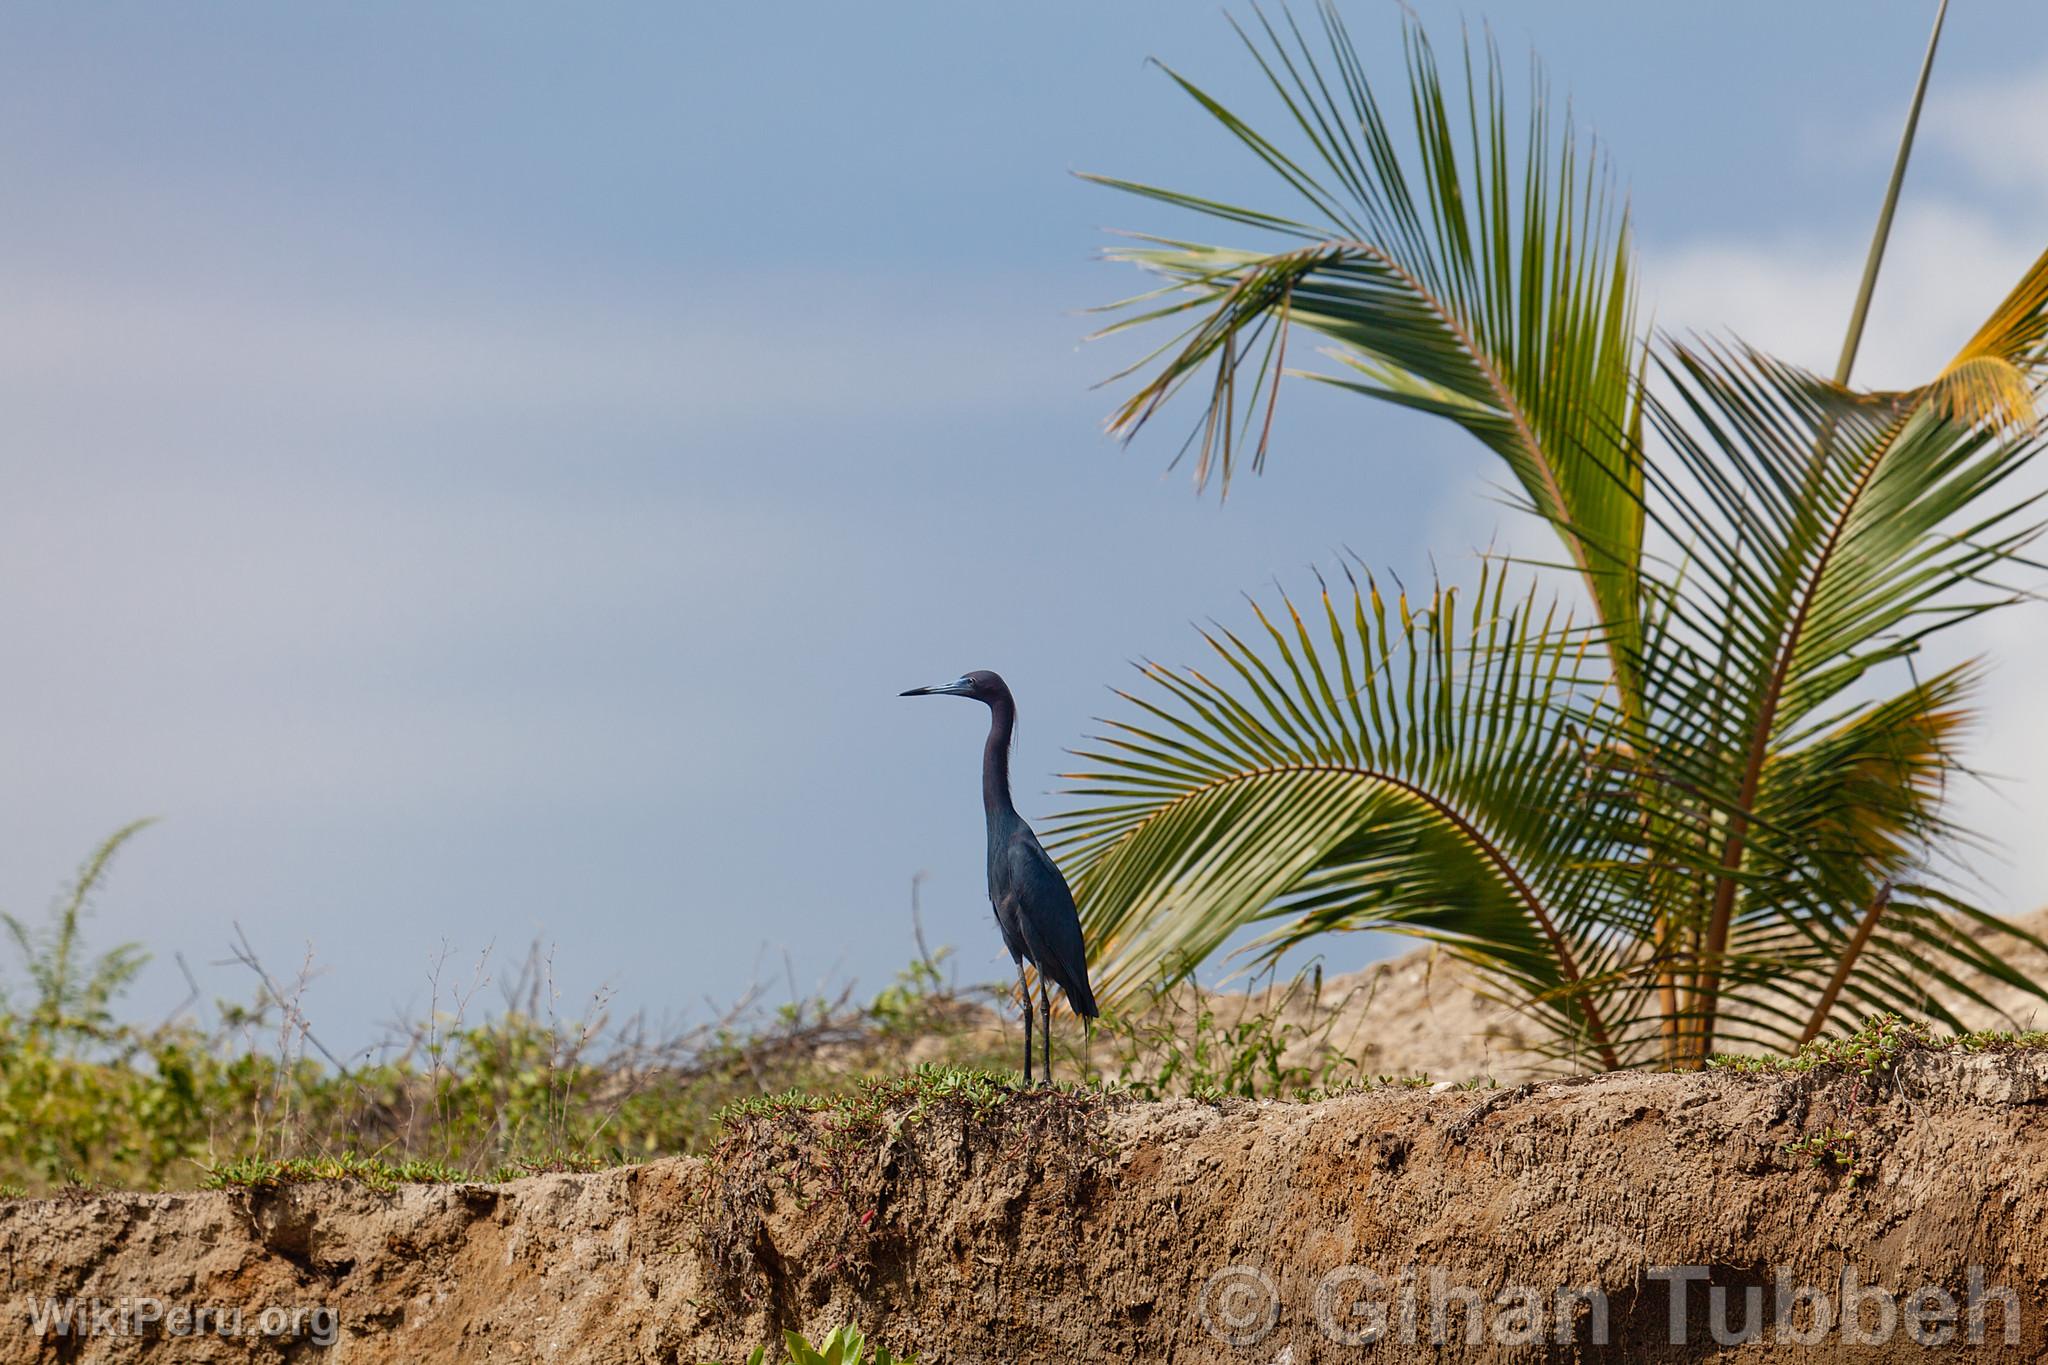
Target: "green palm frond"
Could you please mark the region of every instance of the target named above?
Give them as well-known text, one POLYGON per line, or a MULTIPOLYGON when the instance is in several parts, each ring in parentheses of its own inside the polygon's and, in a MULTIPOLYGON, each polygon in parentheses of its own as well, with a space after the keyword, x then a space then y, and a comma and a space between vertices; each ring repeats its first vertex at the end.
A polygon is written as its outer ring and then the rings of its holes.
MULTIPOLYGON (((1770 758, 1756 812, 1758 861, 1771 869, 1741 896, 1731 938, 1731 956, 1741 964, 1725 984, 1720 1008, 1729 1018, 1723 1037, 1736 1045, 1786 1047, 1815 1036, 1831 1021, 1849 1025, 1875 1011, 1888 1010, 1957 1023, 1927 982, 1938 975, 1950 984, 1950 998, 1983 998, 1955 974, 1960 966, 1982 971, 1990 957, 1973 938, 1955 935, 1957 922, 1999 923, 1955 894, 1944 865, 1973 842, 1945 813, 1948 789, 1962 771, 1959 749, 1982 668, 1965 663, 1859 712, 1851 720, 1770 758), (1783 1012, 1764 1012, 1758 1000, 1783 999, 1783 1012)), ((2014 979, 2009 968, 1992 967, 1993 979, 2014 979)))
POLYGON ((1904 692, 1861 709, 1840 724, 1795 746, 1776 748, 1767 760, 1755 813, 1757 820, 1775 830, 1810 872, 1808 880, 1847 876, 1836 889, 1859 904, 1869 901, 1880 881, 1906 878, 1932 848, 1968 838, 1946 818, 1945 799, 1960 770, 1964 734, 1974 718, 1969 702, 1982 678, 1982 666, 1962 663, 1904 692))
POLYGON ((1258 611, 1257 646, 1223 628, 1203 632, 1221 667, 1220 676, 1148 666, 1149 695, 1125 695, 1136 714, 1109 722, 1072 792, 1083 805, 1060 820, 1052 836, 1069 869, 1095 953, 1098 992, 1113 1000, 1160 977, 1182 975, 1251 926, 1268 926, 1254 947, 1267 957, 1331 929, 1389 928, 1447 944, 1534 1001, 1556 1036, 1617 1066, 1625 1046, 1603 1020, 1601 995, 1584 978, 1607 969, 1616 925, 1625 923, 1633 821, 1603 791, 1600 747, 1612 708, 1594 638, 1527 594, 1509 597, 1503 572, 1488 564, 1470 598, 1440 586, 1421 607, 1354 580, 1343 610, 1327 591, 1307 618, 1288 600, 1280 620, 1258 611))
MULTIPOLYGON (((1702 1054, 1714 1037, 1713 1008, 1728 960, 1743 950, 1733 937, 1756 904, 1767 922, 1837 916, 1845 889, 1869 885, 1875 872, 1853 841, 1832 849, 1809 838, 1812 797, 1797 780, 1813 766, 1789 756, 1808 744, 1820 755, 1857 713, 1873 721, 1888 714, 1846 700, 1873 669, 1911 657, 1927 636, 2015 598, 1991 578, 2039 532, 2024 500, 1992 498, 2040 449, 2038 431, 2012 436, 1989 424, 1955 420, 1927 392, 1873 397, 1855 394, 1753 352, 1678 346, 1664 369, 1674 398, 1651 403, 1651 423, 1676 458, 1652 471, 1652 523, 1688 549, 1683 578, 1666 590, 1645 579, 1664 598, 1663 629, 1638 667, 1659 759, 1690 812, 1667 823, 1697 837, 1685 851, 1705 861, 1712 881, 1695 984, 1702 1054)), ((1925 843, 1924 773, 1895 785, 1865 782, 1842 798, 1859 804, 1865 830, 1925 843)))
POLYGON ((1984 1000, 1979 977, 2048 997, 2004 960, 2024 934, 1971 904, 1964 855, 1974 842, 1946 813, 1978 669, 1964 665, 1920 681, 1912 668, 1929 636, 2030 595, 2004 581, 2041 528, 2015 481, 2048 436, 2037 406, 2048 366, 2048 254, 2040 258, 1939 376, 1917 390, 1866 395, 1846 387, 1914 135, 1909 116, 1836 383, 1733 344, 1646 344, 1635 331, 1628 224, 1569 124, 1553 132, 1540 79, 1515 137, 1498 51, 1465 52, 1463 90, 1451 93, 1419 28, 1405 28, 1406 109, 1386 118, 1345 29, 1326 3, 1316 43, 1287 14, 1240 32, 1279 108, 1283 136, 1268 135, 1177 72, 1171 78, 1277 179, 1289 203, 1265 210, 1121 179, 1101 182, 1231 227, 1241 240, 1218 244, 1149 236, 1114 254, 1161 277, 1107 329, 1179 328, 1126 374, 1140 377, 1110 426, 1128 437, 1191 383, 1202 393, 1197 484, 1264 464, 1291 332, 1307 327, 1335 367, 1306 377, 1453 420, 1505 460, 1530 509, 1555 528, 1590 596, 1596 626, 1564 627, 1486 573, 1488 608, 1460 622, 1446 590, 1390 625, 1370 584, 1313 633, 1296 615, 1245 640, 1214 632, 1222 679, 1149 668, 1153 691, 1104 737, 1064 845, 1113 992, 1192 965, 1259 928, 1253 949, 1271 955, 1326 930, 1383 927, 1453 944, 1572 1048, 1633 1062, 1654 1042, 1669 1064, 1699 1064, 1718 1039, 1777 1046, 1874 1007, 1947 1017, 1941 1001, 1984 1000))
POLYGON ((1332 343, 1342 371, 1313 377, 1457 421, 1506 461, 1534 511, 1554 525, 1618 638, 1631 629, 1642 524, 1638 381, 1643 354, 1634 325, 1634 279, 1627 220, 1568 119, 1555 137, 1539 74, 1524 129, 1512 134, 1500 55, 1489 43, 1480 71, 1466 52, 1462 98, 1447 90, 1428 40, 1412 23, 1404 30, 1411 126, 1398 130, 1385 116, 1344 25, 1327 4, 1321 10, 1325 55, 1319 58, 1290 15, 1242 37, 1278 99, 1296 149, 1283 148, 1182 75, 1167 74, 1283 183, 1299 208, 1279 215, 1124 179, 1090 179, 1276 239, 1272 248, 1211 246, 1149 237, 1114 255, 1164 276, 1164 288, 1128 301, 1110 332, 1167 321, 1185 326, 1134 370, 1150 371, 1110 420, 1113 432, 1134 434, 1180 389, 1209 370, 1207 412, 1198 430, 1197 481, 1228 481, 1247 442, 1256 468, 1267 450, 1290 329, 1304 326, 1332 343))

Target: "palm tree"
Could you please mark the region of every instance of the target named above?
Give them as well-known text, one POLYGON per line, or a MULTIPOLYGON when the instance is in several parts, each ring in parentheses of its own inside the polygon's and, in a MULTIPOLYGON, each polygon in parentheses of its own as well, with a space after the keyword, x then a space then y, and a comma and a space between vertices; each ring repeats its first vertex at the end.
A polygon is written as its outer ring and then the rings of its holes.
POLYGON ((1266 462, 1283 374, 1302 376, 1452 420, 1504 460, 1525 510, 1548 524, 1566 552, 1563 565, 1487 561, 1471 589, 1388 594, 1357 564, 1340 590, 1256 612, 1256 630, 1207 632, 1218 669, 1152 667, 1086 757, 1056 839, 1080 897, 1106 998, 1186 974, 1252 925, 1267 956, 1329 931, 1387 928, 1446 944, 1545 1026, 1559 1056, 1604 1065, 1699 1065, 1718 1045, 1784 1046, 1858 1013, 1896 1007, 1954 1023, 1934 991, 1975 998, 1965 968, 2034 991, 2006 962, 1998 937, 2033 939, 1971 903, 1962 855, 1972 844, 1945 813, 1979 665, 1918 677, 1911 663, 1929 636, 2027 595, 2003 583, 2039 527, 2011 483, 2048 437, 2036 410, 2048 324, 2047 254, 1938 376, 1908 392, 1860 393, 1847 382, 1929 71, 1922 74, 1839 373, 1820 378, 1733 341, 1682 341, 1641 332, 1627 216, 1568 120, 1552 129, 1540 77, 1515 137, 1498 51, 1465 52, 1463 91, 1448 91, 1426 35, 1404 26, 1409 121, 1389 123, 1339 16, 1326 6, 1315 44, 1289 14, 1238 31, 1292 124, 1283 146, 1178 73, 1167 74, 1276 176, 1293 206, 1269 211, 1104 176, 1101 183, 1229 224, 1251 244, 1226 246, 1146 236, 1113 254, 1161 277, 1160 287, 1122 303, 1110 332, 1175 323, 1109 425, 1128 438, 1193 380, 1206 399, 1190 441, 1198 487, 1266 462), (1322 342, 1332 370, 1288 369, 1289 341, 1305 329, 1322 342))

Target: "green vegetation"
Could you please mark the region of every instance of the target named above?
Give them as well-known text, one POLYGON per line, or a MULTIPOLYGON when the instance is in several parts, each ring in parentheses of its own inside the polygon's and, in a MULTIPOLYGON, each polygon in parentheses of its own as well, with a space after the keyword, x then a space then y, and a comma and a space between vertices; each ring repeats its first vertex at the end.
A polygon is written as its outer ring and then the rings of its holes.
MULTIPOLYGON (((324 1053, 302 1008, 303 979, 282 983, 242 945, 236 952, 260 983, 252 1001, 217 1003, 210 1027, 186 1012, 156 1025, 123 1021, 115 1006, 148 957, 134 944, 91 957, 85 930, 91 899, 139 824, 122 829, 96 849, 42 927, 4 918, 19 970, 0 980, 0 1183, 20 1193, 96 1184, 123 1187, 247 1186, 348 1178, 379 1185, 418 1180, 499 1179, 545 1171, 590 1169, 668 1153, 708 1150, 719 1132, 718 1111, 733 1099, 796 1086, 831 1087, 872 1072, 900 1069, 909 1037, 946 1055, 945 1037, 979 1007, 932 986, 923 974, 885 994, 873 1012, 841 1000, 811 1000, 761 1012, 745 1001, 726 1018, 680 1036, 653 1039, 634 1022, 614 1027, 598 1005, 583 1019, 555 1018, 545 958, 533 953, 508 982, 509 1007, 482 1021, 465 1017, 484 972, 428 1017, 405 1027, 374 1059, 346 1066, 324 1053)), ((980 1060, 970 1047, 953 1061, 980 1060)))
POLYGON ((1824 1037, 1810 1040, 1788 1055, 1717 1056, 1709 1060, 1708 1068, 1730 1070, 1745 1074, 1793 1074, 1824 1070, 1853 1074, 1871 1082, 1889 1074, 1905 1051, 1941 1046, 1962 1046, 1972 1050, 1983 1050, 1988 1040, 1999 1037, 2017 1041, 2023 1035, 1978 1033, 1936 1040, 1925 1025, 1906 1020, 1895 1014, 1880 1014, 1867 1019, 1857 1031, 1840 1037, 1824 1037))
POLYGON ((1162 983, 1146 997, 1143 1009, 1107 1016, 1100 1028, 1116 1067, 1101 1073, 1106 1082, 1143 1100, 1175 1096, 1302 1097, 1327 1093, 1367 1081, 1354 1058, 1354 1039, 1333 1037, 1341 1015, 1319 1007, 1319 978, 1302 974, 1283 987, 1228 1001, 1177 982, 1162 983))
MULTIPOLYGON (((793 1331, 785 1331, 786 1365, 914 1365, 914 1357, 897 1357, 883 1347, 874 1346, 871 1354, 860 1329, 849 1324, 836 1329, 820 1346, 814 1347, 801 1335, 793 1331)), ((768 1347, 757 1346, 747 1358, 747 1365, 765 1365, 768 1347)))
POLYGON ((84 958, 83 925, 96 889, 108 873, 119 850, 152 821, 134 821, 115 832, 92 852, 74 884, 61 897, 47 925, 39 929, 10 914, 0 914, 0 924, 16 949, 32 992, 25 1008, 0 984, 0 1011, 33 1037, 64 1040, 74 1048, 109 1039, 116 1030, 111 1003, 130 984, 150 959, 138 944, 122 944, 89 961, 84 958))
MULTIPOLYGON (((360 1179, 379 1186, 402 1181, 503 1179, 555 1170, 586 1170, 669 1154, 709 1150, 720 1130, 722 1108, 773 1091, 834 1098, 859 1096, 866 1077, 905 1065, 902 1052, 855 1007, 821 1018, 807 1008, 653 1049, 587 1035, 584 1023, 555 1024, 514 1011, 448 1032, 432 1049, 420 1042, 425 1024, 390 1059, 344 1071, 318 1061, 250 1049, 239 1028, 202 1029, 188 1020, 157 1027, 112 1025, 90 1050, 0 1019, 0 1181, 33 1191, 91 1182, 124 1187, 247 1186, 309 1180, 360 1179)), ((260 1005, 226 1012, 260 1023, 276 1011, 260 1005)), ((945 1032, 936 1022, 926 1042, 938 1045, 945 1032)))
MULTIPOLYGON (((242 945, 236 950, 257 985, 252 1000, 216 1003, 208 1025, 189 1012, 151 1025, 119 1017, 122 994, 149 958, 134 944, 95 956, 87 951, 90 903, 137 824, 97 848, 43 926, 7 919, 15 970, 0 969, 0 1198, 72 1188, 263 1187, 304 1181, 357 1180, 382 1189, 401 1182, 498 1180, 551 1171, 592 1169, 676 1153, 708 1153, 736 1127, 768 1116, 809 1113, 843 1146, 950 1106, 981 1115, 1013 1095, 1015 1034, 996 1009, 997 992, 949 986, 939 955, 921 955, 869 1003, 820 997, 766 1008, 752 995, 710 1025, 656 1039, 635 1021, 611 1022, 598 1001, 584 1018, 555 1018, 545 956, 532 953, 506 984, 510 1006, 479 1020, 467 1016, 485 974, 437 997, 432 1014, 405 1026, 371 1058, 344 1065, 323 1050, 302 1003, 304 977, 284 982, 242 945)), ((1311 1005, 1312 985, 1305 981, 1219 998, 1180 985, 1098 1029, 1089 1043, 1063 1030, 1068 1072, 1145 1099, 1177 1094, 1304 1097, 1354 1082, 1350 1038, 1332 1037, 1336 1017, 1311 1005)))
POLYGON ((1846 1175, 1848 1184, 1853 1186, 1875 1174, 1875 1165, 1861 1150, 1858 1134, 1854 1131, 1830 1127, 1784 1145, 1787 1156, 1805 1159, 1818 1168, 1846 1175))
MULTIPOLYGON (((251 959, 260 988, 252 1002, 219 1004, 211 1030, 186 1017, 151 1026, 122 1022, 116 1006, 144 956, 133 944, 96 957, 86 953, 82 916, 131 826, 96 850, 44 929, 15 933, 25 1009, 0 1012, 0 1198, 91 1188, 268 1188, 291 1183, 351 1180, 384 1190, 401 1183, 498 1181, 547 1172, 591 1170, 675 1153, 784 1150, 801 1129, 805 1157, 778 1177, 801 1189, 835 1186, 846 1157, 939 1116, 1031 1134, 1086 1126, 1105 1101, 1175 1097, 1313 1099, 1385 1088, 1429 1088, 1430 1078, 1365 1075, 1356 1059, 1362 1051, 1311 976, 1224 996, 1173 983, 1103 1024, 1061 1062, 1083 1082, 1022 1093, 1010 1068, 1015 1042, 992 991, 953 989, 935 959, 922 956, 865 1006, 844 995, 761 1009, 748 1004, 708 1026, 658 1042, 602 1016, 558 1021, 546 1011, 545 958, 533 955, 515 978, 515 1006, 474 1024, 462 1018, 471 991, 407 1030, 382 1059, 347 1068, 321 1056, 296 994, 251 959)), ((1895 1015, 1878 1016, 1850 1035, 1816 1039, 1784 1057, 1716 1057, 1709 1065, 1749 1074, 1834 1071, 1875 1082, 1910 1048, 1955 1047, 1977 1052, 2048 1046, 2048 1034, 1973 1033, 1947 1039, 1895 1015)))
POLYGON ((1915 667, 1926 643, 1952 626, 2027 598, 2004 580, 2042 524, 2016 478, 2048 440, 2037 402, 2048 354, 2048 253, 2042 256, 1939 373, 1901 393, 1850 388, 1857 340, 1911 138, 1902 147, 1848 345, 1831 379, 1730 341, 1681 342, 1642 330, 1630 228, 1603 161, 1550 106, 1539 73, 1524 112, 1493 44, 1461 63, 1469 89, 1448 88, 1429 41, 1411 21, 1405 32, 1406 88, 1385 106, 1344 26, 1326 5, 1316 40, 1291 15, 1262 13, 1243 35, 1279 131, 1269 133, 1175 71, 1167 75, 1272 177, 1277 203, 1253 207, 1130 180, 1096 179, 1178 215, 1173 230, 1114 253, 1160 278, 1108 330, 1165 329, 1111 425, 1128 437, 1188 388, 1206 397, 1191 437, 1197 486, 1267 464, 1282 378, 1293 374, 1452 422, 1500 459, 1522 509, 1558 541, 1560 563, 1485 559, 1472 583, 1387 592, 1363 562, 1344 565, 1348 586, 1254 608, 1249 631, 1205 630, 1210 670, 1153 667, 1072 776, 1074 805, 1049 840, 1075 883, 1103 997, 1113 1010, 1157 978, 1183 976, 1252 930, 1269 958, 1330 932, 1387 929, 1432 939, 1472 962, 1577 1065, 1697 1067, 1723 1047, 1788 1050, 1875 1009, 1928 1014, 1956 1028, 1936 994, 1983 999, 1958 981, 1968 971, 2048 998, 2007 960, 2022 932, 1968 899, 1969 836, 1947 814, 1981 666, 1915 667), (1228 244, 1187 241, 1191 222, 1224 226, 1228 244), (1313 342, 1332 365, 1292 371, 1313 342))
MULTIPOLYGON (((715 1117, 721 1137, 745 1133, 759 1121, 774 1123, 794 1114, 819 1119, 825 1154, 836 1155, 915 1126, 940 1109, 951 1109, 980 1119, 1019 1093, 1014 1075, 982 1069, 924 1063, 906 1075, 862 1077, 825 1090, 791 1089, 777 1094, 744 1097, 722 1108, 715 1117)), ((1039 1095, 1081 1094, 1081 1087, 1040 1088, 1039 1095)))
MULTIPOLYGON (((238 1158, 206 1171, 202 1189, 267 1189, 284 1185, 346 1181, 356 1181, 381 1190, 408 1183, 455 1183, 472 1178, 468 1173, 439 1162, 417 1160, 394 1163, 352 1154, 317 1158, 268 1159, 255 1157, 238 1158)), ((509 1169, 493 1178, 516 1178, 517 1170, 509 1169)))
MULTIPOLYGON (((1836 1075, 1855 1078, 1847 1104, 1852 1115, 1871 1098, 1889 1088, 1901 1058, 1914 1051, 1997 1053, 2048 1048, 2048 1031, 2011 1032, 1984 1030, 1941 1036, 1925 1025, 1889 1013, 1871 1016, 1852 1034, 1812 1039, 1788 1055, 1717 1056, 1709 1060, 1708 1069, 1752 1076, 1836 1075)), ((1875 1177, 1879 1151, 1870 1132, 1830 1124, 1783 1145, 1784 1153, 1824 1170, 1845 1175, 1851 1187, 1875 1177)))
POLYGON ((1810 1040, 1788 1055, 1719 1055, 1709 1060, 1708 1068, 1754 1075, 1831 1071, 1854 1075, 1868 1082, 1888 1077, 1903 1054, 1918 1050, 1953 1050, 1973 1053, 2006 1052, 2048 1048, 2048 1031, 2019 1031, 1979 1030, 1950 1035, 1936 1034, 1928 1025, 1904 1019, 1894 1013, 1870 1016, 1853 1034, 1810 1040))
POLYGON ((1995 1053, 2048 1048, 2048 1031, 2038 1030, 2009 1031, 2001 1030, 1978 1030, 1961 1034, 1945 1041, 1947 1046, 1970 1052, 1988 1052, 1995 1053))

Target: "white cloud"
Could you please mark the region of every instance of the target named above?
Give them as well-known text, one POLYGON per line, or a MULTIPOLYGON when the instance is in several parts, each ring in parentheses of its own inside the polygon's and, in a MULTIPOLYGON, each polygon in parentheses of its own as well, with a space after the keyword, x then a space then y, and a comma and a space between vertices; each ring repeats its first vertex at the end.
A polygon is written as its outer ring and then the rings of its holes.
MULTIPOLYGON (((1868 247, 1867 237, 1851 235, 1832 240, 1809 237, 1697 242, 1649 255, 1647 304, 1661 330, 1733 335, 1823 374, 1833 373, 1868 247)), ((1902 387, 1924 381, 1957 351, 2038 254, 2042 245, 1988 211, 1959 203, 1908 203, 1901 208, 1888 249, 1853 378, 1864 387, 1902 387)))
POLYGON ((1942 94, 1931 95, 1925 122, 1927 137, 1936 148, 1963 161, 1986 185, 2019 190, 2039 203, 2048 201, 2048 140, 2039 135, 2048 124, 2048 67, 1942 94))

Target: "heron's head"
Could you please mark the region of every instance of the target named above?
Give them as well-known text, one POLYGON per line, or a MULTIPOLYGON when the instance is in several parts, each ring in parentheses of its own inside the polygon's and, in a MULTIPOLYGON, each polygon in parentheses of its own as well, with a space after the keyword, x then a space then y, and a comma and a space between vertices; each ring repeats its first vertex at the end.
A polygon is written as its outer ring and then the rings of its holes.
POLYGON ((1001 697, 1008 697, 1008 689, 1000 676, 991 671, 976 670, 948 683, 909 689, 899 694, 903 696, 959 696, 990 703, 1001 697))

